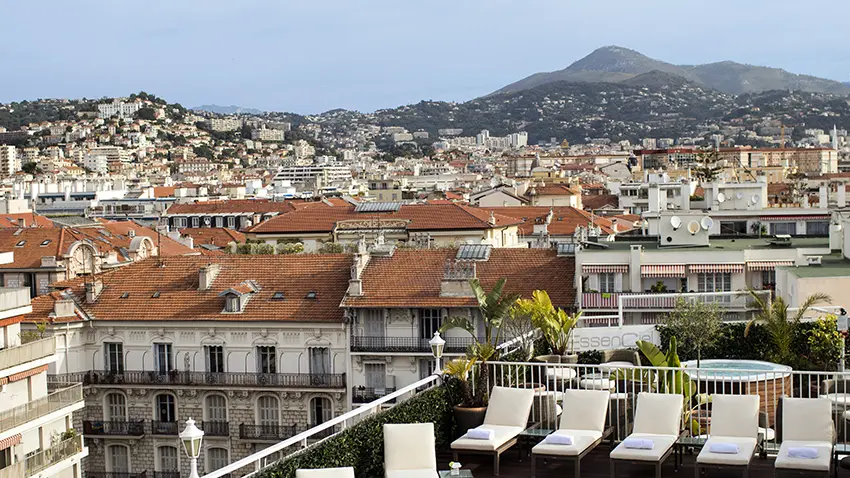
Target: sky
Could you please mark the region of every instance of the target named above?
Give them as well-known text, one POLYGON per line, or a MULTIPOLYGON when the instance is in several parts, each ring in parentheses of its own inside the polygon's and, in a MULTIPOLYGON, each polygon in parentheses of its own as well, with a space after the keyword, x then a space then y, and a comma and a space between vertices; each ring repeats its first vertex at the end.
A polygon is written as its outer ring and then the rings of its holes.
POLYGON ((188 107, 206 104, 229 105, 310 114, 337 108, 370 111, 428 100, 463 101, 484 95, 533 73, 562 69, 600 46, 615 45, 634 49, 651 57, 677 64, 693 64, 727 60, 767 66, 844 81, 850 80, 850 38, 846 24, 850 14, 850 1, 834 0, 807 3, 796 0, 594 0, 426 0, 145 0, 60 0, 24 1, 4 0, 0 38, 0 102, 53 98, 110 97, 145 91, 188 107))

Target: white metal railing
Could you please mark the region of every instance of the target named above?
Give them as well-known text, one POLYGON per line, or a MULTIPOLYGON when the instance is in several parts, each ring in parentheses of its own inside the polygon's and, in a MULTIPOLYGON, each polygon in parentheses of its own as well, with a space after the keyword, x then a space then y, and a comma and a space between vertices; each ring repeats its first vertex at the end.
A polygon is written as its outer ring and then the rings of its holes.
POLYGON ((690 367, 671 368, 667 367, 627 366, 621 362, 605 365, 493 362, 488 362, 488 387, 496 385, 536 389, 530 420, 541 428, 557 429, 560 415, 572 411, 560 409, 564 390, 580 389, 611 390, 607 427, 612 429, 614 439, 620 441, 631 432, 638 393, 643 392, 669 392, 682 394, 684 405, 682 427, 683 435, 704 440, 710 433, 710 397, 714 394, 758 394, 760 403, 759 433, 764 451, 769 453, 777 451, 781 438, 781 412, 780 397, 823 398, 832 402, 834 424, 837 442, 850 445, 850 414, 846 419, 844 413, 850 411, 850 372, 816 371, 798 371, 774 364, 750 361, 721 361, 705 360, 699 369, 689 362, 690 367), (670 385, 674 378, 684 378, 690 393, 684 393, 680 387, 670 385))
POLYGON ((83 401, 82 384, 77 384, 64 388, 60 389, 41 398, 36 399, 16 407, 0 412, 0 432, 4 432, 15 427, 41 417, 58 410, 74 404, 83 401))
POLYGON ((56 349, 56 344, 54 336, 42 339, 20 345, 3 349, 0 349, 0 369, 5 369, 31 361, 50 356, 54 354, 56 349))
POLYGON ((229 465, 207 474, 202 478, 219 478, 235 472, 245 467, 254 466, 254 470, 243 476, 247 477, 252 476, 264 468, 263 461, 270 456, 294 446, 302 446, 301 450, 294 452, 299 453, 309 452, 308 439, 319 438, 323 439, 333 435, 333 429, 338 426, 343 430, 353 425, 379 411, 383 405, 394 401, 398 403, 425 389, 432 388, 440 381, 440 375, 432 375, 369 403, 359 407, 269 447, 234 462, 229 465))
POLYGON ((29 287, 0 287, 0 310, 6 311, 30 306, 30 291, 29 287))
POLYGON ((0 470, 0 478, 19 478, 32 476, 52 466, 77 454, 83 450, 83 436, 81 435, 69 438, 50 447, 25 458, 25 459, 0 470))

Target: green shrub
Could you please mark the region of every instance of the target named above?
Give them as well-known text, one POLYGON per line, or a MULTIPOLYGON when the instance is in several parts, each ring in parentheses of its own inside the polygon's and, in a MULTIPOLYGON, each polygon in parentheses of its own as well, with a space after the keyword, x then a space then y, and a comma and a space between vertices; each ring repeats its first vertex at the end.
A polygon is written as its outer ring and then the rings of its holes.
POLYGON ((597 350, 593 350, 585 351, 578 353, 578 364, 593 365, 600 364, 602 361, 603 355, 602 351, 597 350))
POLYGON ((275 250, 273 245, 262 243, 264 244, 256 244, 253 249, 253 253, 259 255, 269 255, 274 254, 275 250))
POLYGON ((277 246, 277 252, 280 254, 296 254, 300 253, 304 251, 304 247, 302 243, 298 242, 294 243, 279 243, 277 246))
POLYGON ((253 245, 249 243, 244 243, 246 244, 237 244, 236 249, 236 253, 239 254, 251 254, 252 252, 252 247, 253 245))
POLYGON ((321 253, 341 253, 345 252, 345 246, 342 244, 331 242, 325 242, 319 247, 318 252, 321 253))
POLYGON ((358 478, 367 478, 384 476, 383 433, 383 425, 389 423, 434 423, 436 443, 437 449, 447 447, 452 437, 454 424, 452 410, 447 397, 446 387, 441 386, 421 393, 394 407, 364 420, 317 445, 282 460, 257 475, 258 478, 294 478, 296 469, 310 469, 340 467, 353 467, 358 478))

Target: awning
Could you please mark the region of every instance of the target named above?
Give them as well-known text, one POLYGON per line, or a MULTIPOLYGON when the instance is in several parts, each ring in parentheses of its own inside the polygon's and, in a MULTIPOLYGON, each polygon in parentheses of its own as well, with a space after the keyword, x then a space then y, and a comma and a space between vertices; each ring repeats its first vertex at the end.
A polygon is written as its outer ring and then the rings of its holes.
POLYGON ((641 273, 642 277, 686 277, 685 265, 681 264, 664 264, 662 265, 641 265, 641 273))
POLYGON ((18 444, 22 441, 22 436, 19 432, 19 434, 14 435, 0 441, 0 450, 4 450, 9 448, 18 444))
POLYGON ((621 273, 623 274, 628 273, 629 266, 626 264, 582 264, 582 272, 585 274, 614 273, 621 273))
POLYGON ((739 273, 743 272, 744 264, 693 264, 688 266, 691 274, 706 273, 739 273))
POLYGON ((794 264, 794 260, 777 260, 775 261, 757 261, 747 262, 747 268, 751 271, 770 271, 774 269, 779 266, 790 266, 794 264))

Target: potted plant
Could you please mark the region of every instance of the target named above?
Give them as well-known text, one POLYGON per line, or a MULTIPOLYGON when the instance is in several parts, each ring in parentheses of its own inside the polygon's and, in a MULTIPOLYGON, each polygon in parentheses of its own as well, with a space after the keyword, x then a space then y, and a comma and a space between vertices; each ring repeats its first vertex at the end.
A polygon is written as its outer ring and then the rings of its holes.
POLYGON ((536 357, 537 360, 552 363, 577 363, 579 355, 570 353, 572 333, 581 316, 581 312, 571 315, 562 309, 554 307, 546 291, 537 290, 533 293, 532 298, 518 301, 516 306, 527 311, 532 318, 532 323, 540 330, 552 353, 536 357))
POLYGON ((498 345, 502 337, 502 326, 520 295, 504 293, 506 278, 500 278, 489 292, 484 290, 478 279, 471 279, 469 283, 477 302, 483 326, 484 337, 477 337, 476 329, 469 317, 449 317, 440 329, 442 335, 449 329, 459 328, 466 331, 475 339, 467 351, 466 358, 458 359, 447 364, 446 373, 455 380, 460 396, 454 408, 456 423, 462 432, 482 424, 489 396, 487 381, 489 374, 488 361, 497 359, 499 355, 498 345), (471 387, 474 380, 475 386, 471 387))

